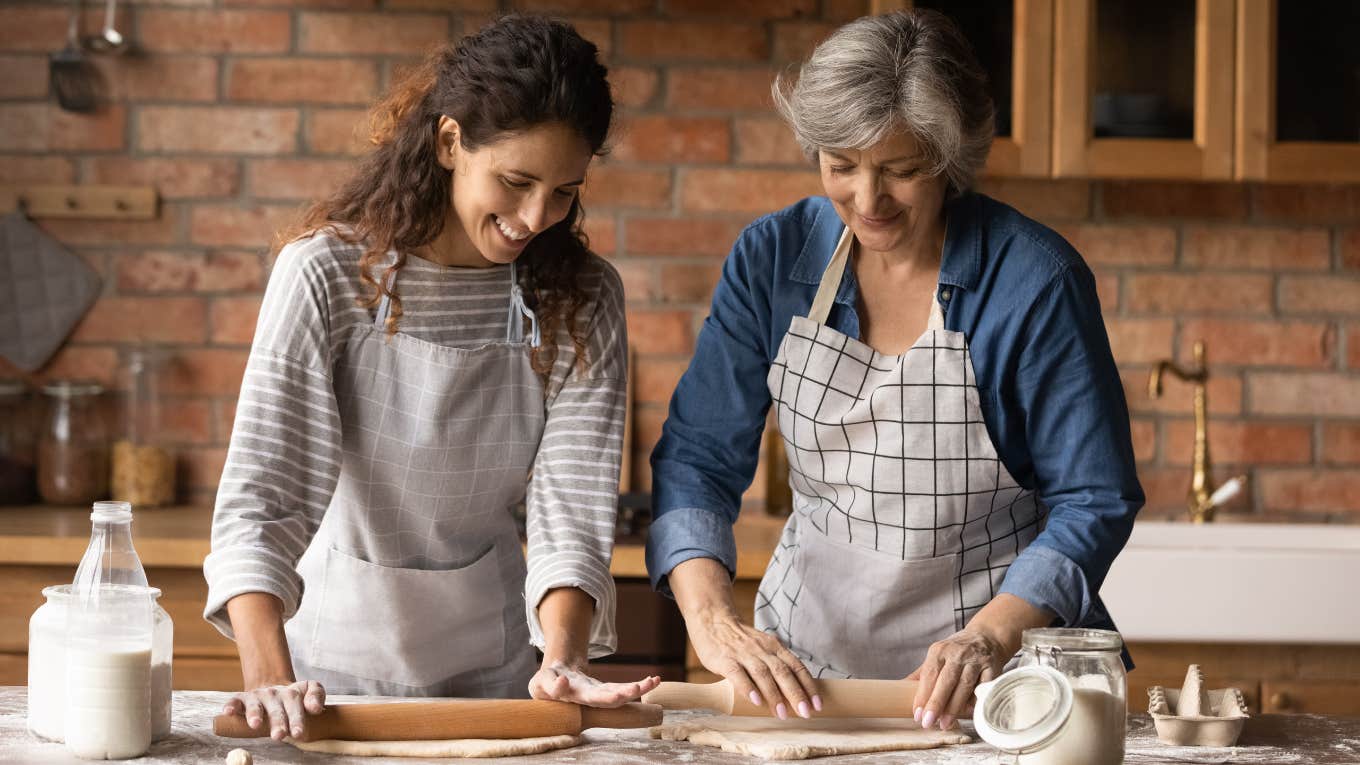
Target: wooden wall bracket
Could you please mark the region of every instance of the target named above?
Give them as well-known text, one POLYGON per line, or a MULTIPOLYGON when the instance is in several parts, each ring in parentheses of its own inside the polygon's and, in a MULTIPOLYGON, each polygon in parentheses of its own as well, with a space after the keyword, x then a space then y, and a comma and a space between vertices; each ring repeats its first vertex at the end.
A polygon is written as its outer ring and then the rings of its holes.
POLYGON ((150 186, 68 185, 28 185, 0 187, 0 212, 19 210, 34 218, 86 218, 140 220, 155 219, 158 214, 158 196, 155 188, 150 186))

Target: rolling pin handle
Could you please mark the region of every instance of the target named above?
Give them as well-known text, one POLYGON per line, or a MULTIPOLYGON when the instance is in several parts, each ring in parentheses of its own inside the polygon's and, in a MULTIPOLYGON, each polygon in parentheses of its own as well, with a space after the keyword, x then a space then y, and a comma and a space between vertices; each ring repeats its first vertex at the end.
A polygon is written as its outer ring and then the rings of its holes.
POLYGON ((261 738, 268 737, 270 733, 268 726, 262 723, 259 729, 250 728, 244 715, 227 714, 223 713, 216 716, 213 721, 213 730, 214 734, 221 737, 238 738, 261 738))
POLYGON ((599 727, 612 728, 637 728, 650 727, 661 724, 664 710, 660 705, 634 702, 615 708, 599 708, 584 706, 580 708, 582 729, 599 727))

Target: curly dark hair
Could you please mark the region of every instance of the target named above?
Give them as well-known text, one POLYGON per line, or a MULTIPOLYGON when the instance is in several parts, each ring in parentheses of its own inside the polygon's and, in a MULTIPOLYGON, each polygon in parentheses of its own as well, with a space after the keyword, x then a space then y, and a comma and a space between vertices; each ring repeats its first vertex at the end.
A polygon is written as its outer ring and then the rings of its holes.
MULTIPOLYGON (((556 122, 567 125, 585 140, 594 156, 602 154, 612 121, 613 103, 605 67, 599 62, 597 47, 565 22, 528 15, 508 15, 453 44, 438 48, 397 84, 370 113, 370 141, 375 147, 333 195, 308 207, 297 229, 280 240, 285 242, 326 228, 345 241, 366 245, 360 264, 361 279, 373 292, 360 303, 372 310, 386 293, 392 302, 386 330, 393 334, 403 313, 399 296, 387 287, 387 277, 405 266, 407 253, 434 240, 442 232, 449 209, 451 173, 436 161, 438 128, 442 115, 457 121, 461 147, 473 151, 510 132, 556 122), (398 257, 378 281, 369 270, 394 250, 398 257)), ((557 358, 557 329, 565 327, 572 340, 579 363, 585 364, 585 330, 574 320, 588 298, 577 280, 589 257, 588 240, 581 227, 584 213, 578 196, 564 219, 533 238, 520 256, 526 300, 537 313, 546 342, 531 352, 532 367, 545 378, 557 358)))

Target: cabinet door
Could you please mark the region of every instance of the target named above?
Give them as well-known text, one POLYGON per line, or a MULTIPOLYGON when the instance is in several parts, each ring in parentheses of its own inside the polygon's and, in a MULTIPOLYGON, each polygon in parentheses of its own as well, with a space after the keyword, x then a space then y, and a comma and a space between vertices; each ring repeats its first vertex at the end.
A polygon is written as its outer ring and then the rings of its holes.
POLYGON ((1311 714, 1321 714, 1360 717, 1360 681, 1268 681, 1262 681, 1261 691, 1262 711, 1266 713, 1311 714))
POLYGON ((1061 177, 1227 179, 1232 177, 1232 137, 1234 0, 1170 0, 1154 4, 1133 0, 1056 0, 1054 102, 1054 175, 1061 177))
POLYGON ((979 0, 963 3, 952 0, 906 0, 900 4, 878 3, 880 10, 891 10, 890 5, 927 8, 939 11, 956 22, 971 45, 988 76, 991 93, 996 109, 996 136, 984 171, 986 175, 1046 177, 1050 174, 1051 143, 1053 48, 1053 0, 979 0))
POLYGON ((1360 48, 1355 41, 1360 34, 1360 4, 1352 0, 1316 0, 1306 3, 1279 3, 1274 0, 1237 0, 1236 177, 1240 179, 1294 182, 1351 182, 1360 180, 1360 48))

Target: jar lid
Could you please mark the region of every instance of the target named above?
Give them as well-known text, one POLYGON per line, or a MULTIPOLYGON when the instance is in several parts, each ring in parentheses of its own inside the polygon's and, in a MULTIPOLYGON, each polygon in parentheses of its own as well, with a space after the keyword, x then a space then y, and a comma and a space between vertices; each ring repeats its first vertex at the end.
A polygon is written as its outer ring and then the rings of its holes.
POLYGON ((1048 666, 1032 665, 1011 670, 992 682, 980 684, 976 689, 978 699, 974 709, 974 724, 979 735, 992 746, 1012 754, 1026 753, 1045 746, 1062 728, 1071 714, 1073 697, 1070 681, 1060 672, 1048 666))
MULTIPOLYGON (((63 602, 71 597, 73 585, 71 584, 45 586, 42 591, 43 596, 49 600, 63 602)), ((157 600, 161 597, 162 592, 159 588, 153 587, 145 588, 152 599, 157 600)), ((119 587, 126 588, 132 586, 126 585, 110 585, 110 587, 119 587)))
POLYGON ((1060 653, 1083 652, 1097 652, 1120 651, 1123 646, 1122 636, 1117 631, 1079 628, 1038 628, 1025 630, 1022 634, 1022 649, 1055 649, 1060 653))
POLYGON ((92 380, 58 380, 44 385, 42 389, 45 394, 63 398, 77 396, 101 394, 104 389, 102 385, 92 380))

